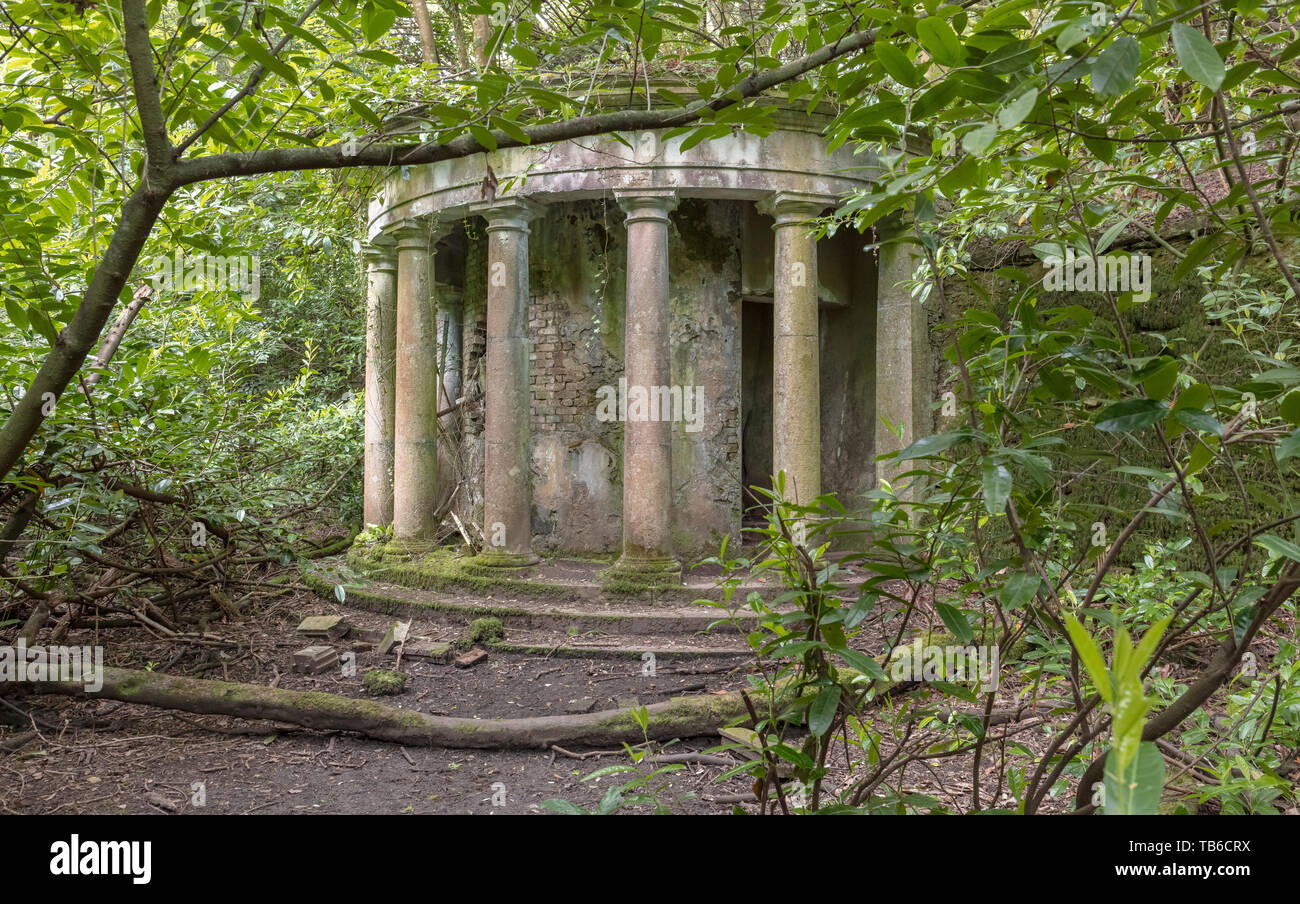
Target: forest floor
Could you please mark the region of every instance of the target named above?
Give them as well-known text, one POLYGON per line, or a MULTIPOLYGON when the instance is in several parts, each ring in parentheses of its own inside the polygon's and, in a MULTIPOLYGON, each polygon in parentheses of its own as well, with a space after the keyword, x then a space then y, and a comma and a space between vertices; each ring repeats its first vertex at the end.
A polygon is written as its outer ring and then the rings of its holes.
MULTIPOLYGON (((12 723, 0 728, 0 813, 515 813, 544 812, 542 802, 556 797, 593 810, 606 790, 635 776, 629 771, 586 781, 582 778, 603 767, 632 764, 625 750, 467 750, 400 746, 343 732, 314 731, 282 723, 188 714, 114 701, 48 696, 6 697, 0 717, 12 723)), ((701 653, 685 659, 659 659, 651 676, 638 658, 566 658, 496 652, 468 670, 430 659, 405 658, 399 667, 409 677, 404 693, 380 701, 433 714, 496 718, 595 711, 658 702, 677 695, 721 693, 746 687, 747 661, 701 653)), ((231 646, 181 646, 125 628, 101 632, 109 665, 363 697, 362 676, 370 667, 394 668, 393 657, 358 649, 355 677, 301 675, 291 669, 292 652, 309 644, 293 630, 305 614, 344 614, 357 627, 384 629, 393 619, 345 608, 303 591, 237 623, 214 625, 231 646)), ((749 775, 719 781, 727 766, 691 763, 667 776, 658 799, 680 813, 757 812, 749 775)), ((927 794, 958 813, 971 806, 974 756, 966 754, 920 760, 889 781, 896 792, 927 794)), ((1051 714, 1029 706, 998 730, 1013 736, 981 761, 982 806, 1015 807, 996 758, 1011 745, 1034 751, 1045 749, 1052 727, 1065 725, 1071 714, 1051 714)), ((1012 668, 998 689, 998 707, 1023 705, 1029 690, 1012 668)), ((655 752, 677 754, 710 750, 723 742, 714 737, 686 739, 655 752)), ((827 787, 840 788, 850 781, 842 753, 833 761, 827 787)), ((450 629, 416 623, 411 631, 452 640, 450 629)), ((1049 813, 1073 808, 1064 793, 1043 807, 1049 813)), ((925 691, 909 695, 910 706, 924 700, 925 691)))

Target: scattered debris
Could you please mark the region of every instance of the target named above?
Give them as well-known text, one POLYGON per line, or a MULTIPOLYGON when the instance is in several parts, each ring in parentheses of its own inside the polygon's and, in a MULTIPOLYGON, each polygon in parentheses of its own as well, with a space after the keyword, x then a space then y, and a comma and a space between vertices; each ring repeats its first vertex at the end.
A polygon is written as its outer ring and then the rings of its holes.
POLYGON ((338 641, 347 636, 352 626, 343 616, 311 616, 303 619, 297 629, 297 633, 310 637, 323 637, 331 641, 338 641))
POLYGON ((455 658, 454 665, 458 668, 468 668, 473 666, 486 659, 488 655, 487 651, 480 648, 476 648, 455 658))
POLYGON ((310 675, 320 674, 338 666, 339 660, 337 651, 331 646, 318 645, 305 648, 293 653, 293 671, 310 675))
POLYGON ((422 641, 412 645, 406 650, 405 655, 414 658, 427 659, 435 661, 448 661, 452 658, 453 652, 452 644, 447 642, 422 641))

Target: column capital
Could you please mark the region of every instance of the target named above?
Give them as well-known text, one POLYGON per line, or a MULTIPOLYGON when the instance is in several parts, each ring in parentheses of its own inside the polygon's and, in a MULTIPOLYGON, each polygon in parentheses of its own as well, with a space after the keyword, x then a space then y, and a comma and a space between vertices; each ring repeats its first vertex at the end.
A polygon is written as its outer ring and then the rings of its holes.
POLYGON ((427 249, 431 240, 430 231, 426 223, 418 219, 411 218, 398 221, 386 231, 385 235, 391 237, 397 252, 427 249))
POLYGON ((638 220, 659 220, 667 222, 669 213, 678 205, 678 193, 676 189, 666 188, 635 189, 615 190, 614 196, 627 215, 627 222, 634 222, 638 220))
POLYGON ((544 213, 544 205, 524 197, 513 196, 478 202, 470 204, 470 211, 487 219, 487 231, 503 230, 528 231, 530 222, 544 213))
POLYGON ((395 270, 397 265, 395 243, 386 236, 380 235, 372 241, 363 244, 361 253, 364 262, 375 269, 383 271, 395 270))
POLYGON ((759 202, 758 210, 774 217, 776 228, 801 224, 819 215, 827 208, 835 205, 838 199, 832 195, 805 192, 785 191, 776 191, 768 198, 759 202))

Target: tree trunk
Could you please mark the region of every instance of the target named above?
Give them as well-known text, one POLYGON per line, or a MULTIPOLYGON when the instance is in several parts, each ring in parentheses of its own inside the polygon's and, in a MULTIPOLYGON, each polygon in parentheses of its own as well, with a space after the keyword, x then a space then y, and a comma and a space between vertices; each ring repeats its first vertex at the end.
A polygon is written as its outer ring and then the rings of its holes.
POLYGON ((474 20, 473 27, 473 38, 475 58, 477 64, 480 69, 486 67, 489 59, 487 46, 492 34, 492 29, 488 15, 477 15, 474 20))
POLYGON ((422 57, 425 63, 432 65, 439 65, 438 54, 435 41, 430 14, 426 0, 413 0, 413 11, 418 27, 422 51, 422 57))
POLYGON ((459 70, 464 71, 469 69, 469 61, 463 21, 459 9, 457 0, 441 0, 452 22, 453 41, 459 70))
POLYGON ((48 395, 57 400, 75 376, 101 335, 133 268, 170 193, 140 187, 126 200, 119 223, 72 319, 60 333, 27 392, 0 429, 0 478, 7 476, 14 468, 45 418, 43 410, 48 395))
POLYGON ((547 748, 555 744, 605 745, 689 737, 714 735, 719 728, 747 713, 739 693, 682 697, 645 707, 650 718, 645 736, 628 709, 583 714, 501 719, 481 719, 435 716, 371 701, 318 692, 305 692, 241 683, 185 678, 137 670, 103 668, 102 689, 88 694, 80 681, 41 682, 32 685, 34 692, 115 700, 195 713, 281 721, 313 729, 353 731, 373 739, 411 745, 482 749, 547 748))

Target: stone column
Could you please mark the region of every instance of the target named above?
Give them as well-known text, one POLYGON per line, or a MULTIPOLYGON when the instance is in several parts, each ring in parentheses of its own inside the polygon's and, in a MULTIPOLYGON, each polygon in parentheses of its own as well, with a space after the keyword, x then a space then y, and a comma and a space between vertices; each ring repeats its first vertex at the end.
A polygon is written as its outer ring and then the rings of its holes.
POLYGON ((799 193, 777 192, 769 206, 775 221, 775 258, 773 280, 774 302, 773 393, 773 472, 785 472, 785 498, 800 504, 808 504, 820 494, 821 458, 820 427, 820 394, 817 244, 806 223, 833 203, 833 198, 799 193))
POLYGON ((364 248, 363 257, 367 265, 367 328, 366 332, 364 476, 363 509, 365 524, 391 525, 393 518, 393 476, 395 393, 396 280, 397 264, 395 250, 391 244, 372 243, 364 248))
POLYGON ((678 581, 681 567, 674 554, 672 537, 671 420, 650 417, 649 401, 653 388, 670 386, 669 285, 668 236, 669 214, 677 202, 674 190, 646 189, 614 193, 626 212, 627 250, 624 350, 627 411, 624 425, 623 484, 623 552, 613 572, 653 581, 678 581), (646 393, 646 404, 636 407, 634 393, 646 393))
POLYGON ((520 198, 508 198, 475 208, 487 220, 488 250, 487 298, 487 333, 485 357, 484 548, 477 561, 487 566, 520 567, 538 562, 531 549, 531 407, 529 317, 529 224, 539 211, 538 206, 520 198))
MULTIPOLYGON (((912 297, 910 285, 919 256, 915 244, 889 240, 905 235, 903 224, 895 222, 877 227, 882 242, 878 256, 876 352, 876 411, 875 450, 877 455, 901 449, 931 432, 929 343, 927 316, 920 302, 912 297), (886 426, 885 421, 903 427, 901 438, 886 426)), ((878 462, 877 467, 877 487, 883 479, 893 482, 900 469, 896 462, 878 462)))
POLYGON ((395 378, 396 390, 393 481, 394 487, 394 553, 414 555, 431 550, 436 536, 438 369, 437 320, 431 277, 431 250, 435 237, 424 223, 407 219, 394 232, 397 254, 397 314, 395 378))

